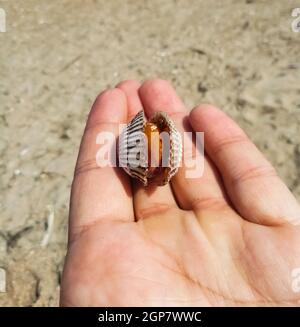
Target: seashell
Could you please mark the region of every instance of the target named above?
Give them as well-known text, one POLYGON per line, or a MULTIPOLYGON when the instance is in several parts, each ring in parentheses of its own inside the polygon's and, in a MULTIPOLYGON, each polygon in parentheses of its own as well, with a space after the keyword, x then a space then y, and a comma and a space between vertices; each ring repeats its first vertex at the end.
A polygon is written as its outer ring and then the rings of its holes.
POLYGON ((164 185, 169 182, 172 177, 176 174, 180 165, 182 156, 182 142, 180 133, 177 130, 174 123, 165 112, 158 112, 147 122, 144 111, 140 111, 127 125, 122 132, 119 139, 119 164, 131 177, 136 178, 145 186, 150 183, 154 183, 158 185, 164 185))

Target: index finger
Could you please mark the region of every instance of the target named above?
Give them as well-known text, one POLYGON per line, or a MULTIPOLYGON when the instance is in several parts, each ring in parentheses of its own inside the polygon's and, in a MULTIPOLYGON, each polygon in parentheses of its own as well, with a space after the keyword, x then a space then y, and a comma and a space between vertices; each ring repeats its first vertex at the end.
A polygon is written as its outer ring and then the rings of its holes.
POLYGON ((118 89, 105 90, 106 91, 99 95, 94 104, 89 115, 80 148, 73 181, 71 194, 70 213, 70 235, 80 232, 82 229, 106 219, 113 220, 130 221, 134 221, 131 188, 129 180, 125 173, 116 167, 98 167, 96 160, 97 151, 101 148, 96 142, 97 136, 102 132, 110 132, 117 138, 119 131, 119 124, 127 122, 127 102, 126 97, 122 90, 118 89))

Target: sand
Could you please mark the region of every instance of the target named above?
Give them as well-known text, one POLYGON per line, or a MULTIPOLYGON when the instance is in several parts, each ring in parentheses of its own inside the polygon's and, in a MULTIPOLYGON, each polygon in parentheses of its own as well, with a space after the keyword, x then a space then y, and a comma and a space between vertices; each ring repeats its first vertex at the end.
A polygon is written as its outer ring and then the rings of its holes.
POLYGON ((89 109, 96 95, 105 88, 113 86, 120 80, 134 78, 141 80, 153 77, 159 77, 171 80, 189 108, 201 102, 213 103, 235 118, 270 160, 296 196, 300 200, 300 33, 294 33, 291 28, 291 10, 300 5, 298 1, 189 0, 140 1, 136 0, 82 0, 58 1, 21 0, 0 2, 7 15, 7 32, 0 34, 0 266, 6 277, 6 293, 0 293, 0 306, 58 306, 59 286, 63 261, 66 250, 69 193, 78 147, 89 109))

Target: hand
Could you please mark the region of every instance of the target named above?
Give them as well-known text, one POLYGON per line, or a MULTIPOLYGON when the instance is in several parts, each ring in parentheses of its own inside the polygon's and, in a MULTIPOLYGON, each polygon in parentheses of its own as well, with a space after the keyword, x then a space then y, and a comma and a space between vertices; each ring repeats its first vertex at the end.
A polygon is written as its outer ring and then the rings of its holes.
POLYGON ((115 88, 104 92, 96 99, 89 116, 81 145, 72 188, 70 211, 69 243, 62 281, 61 305, 69 306, 215 306, 300 305, 300 294, 293 289, 293 270, 300 267, 300 229, 296 224, 300 218, 300 206, 270 164, 236 124, 221 111, 211 105, 202 105, 188 112, 172 87, 164 80, 149 80, 141 86, 135 81, 124 81, 115 88), (129 121, 142 107, 149 117, 157 110, 167 111, 181 132, 192 129, 205 132, 205 163, 203 177, 196 179, 185 179, 186 167, 182 166, 169 185, 162 187, 142 187, 139 182, 131 180, 120 168, 97 168, 95 157, 99 147, 95 140, 99 131, 111 131, 118 135, 118 125, 129 121))

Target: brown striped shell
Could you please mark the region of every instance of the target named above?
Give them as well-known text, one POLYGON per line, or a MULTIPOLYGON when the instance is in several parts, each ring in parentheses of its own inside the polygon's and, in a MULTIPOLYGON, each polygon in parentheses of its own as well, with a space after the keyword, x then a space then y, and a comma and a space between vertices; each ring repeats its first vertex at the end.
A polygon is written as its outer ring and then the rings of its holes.
POLYGON ((142 182, 144 186, 152 182, 158 185, 166 185, 176 173, 180 165, 182 156, 182 142, 180 133, 177 130, 174 123, 165 112, 158 112, 147 122, 145 118, 144 111, 140 111, 127 125, 122 132, 119 139, 119 164, 131 177, 136 178, 142 182), (161 157, 158 166, 152 167, 150 159, 152 152, 149 155, 151 141, 148 134, 149 128, 159 132, 161 137, 159 143, 160 146, 158 152, 161 157), (164 138, 167 134, 168 141, 165 142, 164 138))

